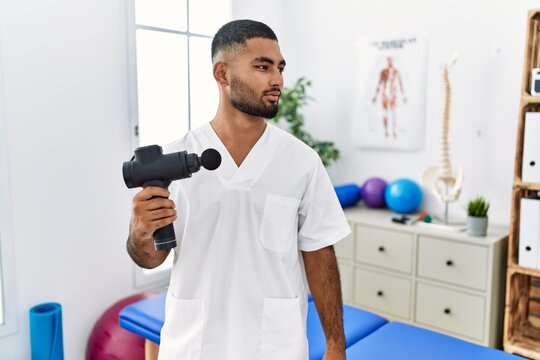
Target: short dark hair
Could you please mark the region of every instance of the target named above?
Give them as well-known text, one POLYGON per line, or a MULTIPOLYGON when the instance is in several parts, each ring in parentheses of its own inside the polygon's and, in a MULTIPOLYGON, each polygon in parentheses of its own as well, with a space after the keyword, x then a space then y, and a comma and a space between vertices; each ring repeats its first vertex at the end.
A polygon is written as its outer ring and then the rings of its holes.
POLYGON ((211 51, 212 61, 214 61, 216 54, 221 50, 226 50, 239 45, 245 45, 246 41, 252 38, 264 38, 277 41, 277 37, 271 28, 262 22, 244 19, 242 20, 235 20, 227 23, 220 28, 215 35, 212 42, 211 51))

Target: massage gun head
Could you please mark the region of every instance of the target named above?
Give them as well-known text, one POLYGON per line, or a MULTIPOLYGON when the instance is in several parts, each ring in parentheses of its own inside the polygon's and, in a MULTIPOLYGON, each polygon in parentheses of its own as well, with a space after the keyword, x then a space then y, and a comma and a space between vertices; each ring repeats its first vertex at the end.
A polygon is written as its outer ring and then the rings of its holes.
POLYGON ((204 168, 208 170, 214 170, 218 168, 220 166, 222 159, 220 154, 217 150, 213 149, 208 149, 204 151, 203 152, 200 158, 201 159, 201 163, 204 168))
POLYGON ((221 156, 217 150, 213 149, 206 149, 199 158, 196 154, 191 153, 186 155, 187 167, 190 174, 197 172, 201 166, 208 170, 215 170, 220 166, 221 162, 221 156))

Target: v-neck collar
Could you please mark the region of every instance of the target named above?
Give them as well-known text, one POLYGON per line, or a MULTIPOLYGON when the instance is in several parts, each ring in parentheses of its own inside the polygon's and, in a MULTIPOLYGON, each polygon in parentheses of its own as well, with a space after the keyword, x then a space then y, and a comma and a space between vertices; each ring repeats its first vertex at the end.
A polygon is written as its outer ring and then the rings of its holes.
POLYGON ((251 149, 239 167, 209 122, 205 126, 205 133, 209 142, 209 147, 213 147, 221 153, 222 161, 220 167, 216 170, 222 182, 226 185, 237 185, 250 187, 257 180, 268 163, 272 152, 272 141, 274 137, 271 133, 271 125, 267 123, 263 133, 251 149))

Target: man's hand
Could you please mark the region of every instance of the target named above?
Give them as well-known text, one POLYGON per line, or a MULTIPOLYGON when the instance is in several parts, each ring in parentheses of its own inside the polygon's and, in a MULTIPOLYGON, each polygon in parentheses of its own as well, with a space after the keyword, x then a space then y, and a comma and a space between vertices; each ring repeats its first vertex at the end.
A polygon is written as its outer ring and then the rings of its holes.
POLYGON ((130 232, 127 244, 127 250, 130 256, 136 264, 144 268, 154 268, 160 265, 166 258, 171 250, 162 250, 158 251, 154 250, 153 238, 153 234, 156 230, 172 223, 177 217, 174 202, 167 198, 170 194, 168 190, 158 187, 152 187, 148 186, 134 196, 132 203, 132 215, 130 225, 130 232))
POLYGON ((134 240, 145 241, 150 241, 154 232, 158 229, 170 224, 177 218, 174 202, 168 198, 170 194, 168 190, 163 188, 148 186, 134 196, 132 204, 132 213, 130 235, 134 240))

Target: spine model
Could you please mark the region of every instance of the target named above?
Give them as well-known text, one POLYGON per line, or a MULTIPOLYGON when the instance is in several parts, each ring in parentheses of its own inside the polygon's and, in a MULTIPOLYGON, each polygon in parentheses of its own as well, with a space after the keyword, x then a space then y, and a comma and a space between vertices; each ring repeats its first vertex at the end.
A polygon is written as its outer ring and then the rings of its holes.
POLYGON ((441 128, 441 133, 439 145, 439 179, 449 186, 453 186, 454 180, 452 173, 452 168, 449 151, 449 144, 448 139, 450 115, 452 95, 452 90, 448 75, 449 71, 448 70, 449 66, 448 65, 443 68, 442 86, 445 96, 443 114, 441 128))
POLYGON ((452 94, 452 90, 449 78, 449 69, 454 65, 457 60, 457 55, 454 55, 451 61, 444 66, 441 84, 444 95, 444 101, 440 135, 439 142, 439 162, 438 166, 430 166, 424 173, 422 180, 423 185, 440 201, 446 204, 456 201, 459 197, 461 190, 463 178, 463 172, 461 167, 453 169, 450 157, 449 134, 450 115, 451 111, 452 94))

